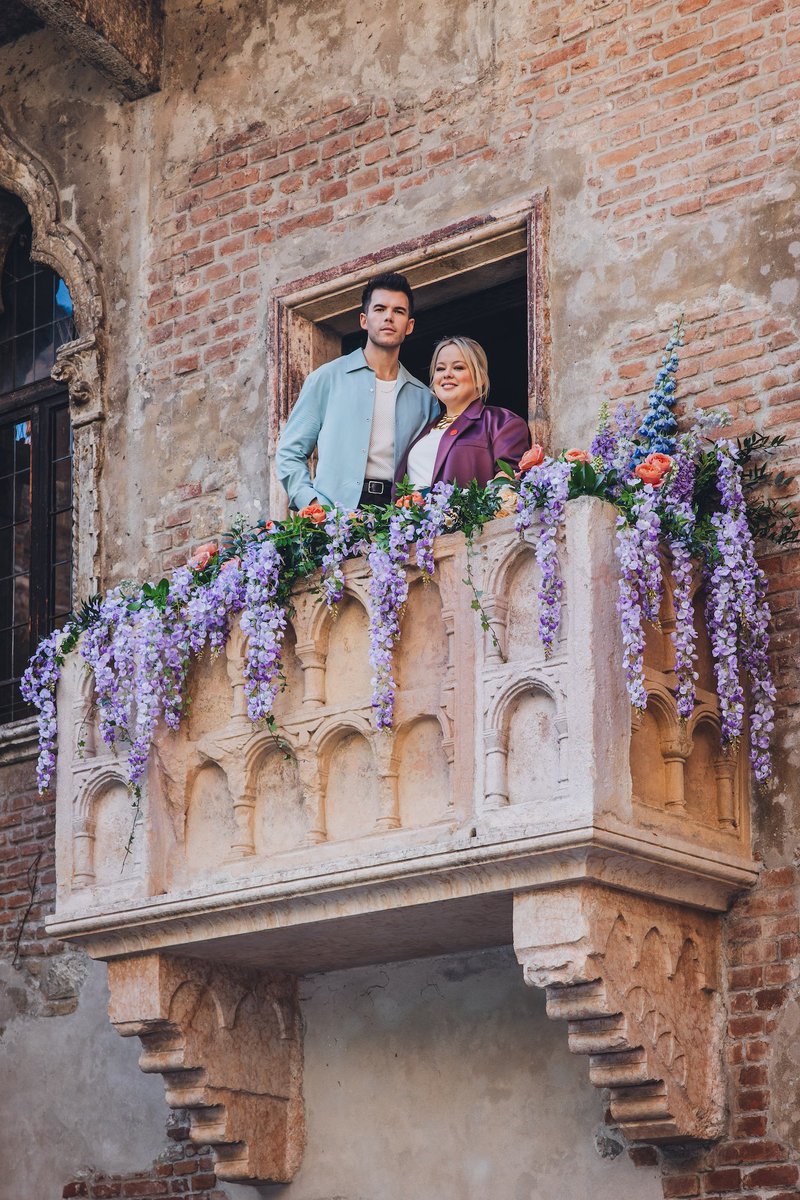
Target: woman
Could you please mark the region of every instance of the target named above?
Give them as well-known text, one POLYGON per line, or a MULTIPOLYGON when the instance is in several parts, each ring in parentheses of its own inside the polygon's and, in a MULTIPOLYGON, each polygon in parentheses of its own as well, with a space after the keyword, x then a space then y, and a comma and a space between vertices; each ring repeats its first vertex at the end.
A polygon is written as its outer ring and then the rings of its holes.
POLYGON ((430 374, 431 389, 446 410, 414 440, 399 463, 395 484, 401 482, 406 475, 416 491, 423 492, 442 480, 465 487, 474 479, 483 487, 497 474, 497 462, 502 459, 516 469, 519 460, 532 443, 526 421, 509 410, 484 404, 489 391, 488 365, 485 352, 478 343, 468 337, 449 337, 439 342, 434 351, 430 374))

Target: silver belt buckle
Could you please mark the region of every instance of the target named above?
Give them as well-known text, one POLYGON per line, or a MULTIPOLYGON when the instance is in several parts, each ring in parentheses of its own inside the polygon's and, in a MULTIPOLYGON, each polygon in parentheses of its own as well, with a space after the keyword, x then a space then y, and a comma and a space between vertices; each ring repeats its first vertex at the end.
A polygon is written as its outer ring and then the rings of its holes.
POLYGON ((368 494, 382 494, 386 485, 380 481, 367 481, 367 490, 368 494))

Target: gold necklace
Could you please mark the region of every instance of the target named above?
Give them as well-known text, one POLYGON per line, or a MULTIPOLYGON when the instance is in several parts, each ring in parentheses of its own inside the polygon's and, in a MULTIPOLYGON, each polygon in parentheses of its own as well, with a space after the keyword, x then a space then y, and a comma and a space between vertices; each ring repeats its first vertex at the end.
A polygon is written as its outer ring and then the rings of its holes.
POLYGON ((445 414, 437 421, 433 428, 437 431, 442 431, 448 428, 456 420, 456 416, 447 414, 445 414))

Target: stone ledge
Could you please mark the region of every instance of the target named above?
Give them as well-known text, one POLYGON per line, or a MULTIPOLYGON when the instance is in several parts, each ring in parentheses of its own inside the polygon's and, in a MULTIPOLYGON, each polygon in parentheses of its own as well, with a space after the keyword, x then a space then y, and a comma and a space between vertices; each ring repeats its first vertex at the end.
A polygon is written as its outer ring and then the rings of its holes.
POLYGON ((38 723, 36 717, 22 719, 0 726, 0 764, 5 765, 35 759, 38 755, 38 723))

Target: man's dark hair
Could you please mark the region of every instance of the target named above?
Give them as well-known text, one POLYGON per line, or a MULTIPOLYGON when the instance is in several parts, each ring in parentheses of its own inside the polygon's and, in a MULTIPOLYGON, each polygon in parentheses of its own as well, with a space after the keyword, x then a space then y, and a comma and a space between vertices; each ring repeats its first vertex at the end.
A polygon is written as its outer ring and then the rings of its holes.
POLYGON ((412 289, 405 276, 399 273, 391 272, 386 272, 378 275, 369 280, 362 294, 361 305, 361 311, 367 312, 373 292, 379 289, 400 292, 406 295, 409 303, 409 316, 414 317, 414 301, 412 289))

